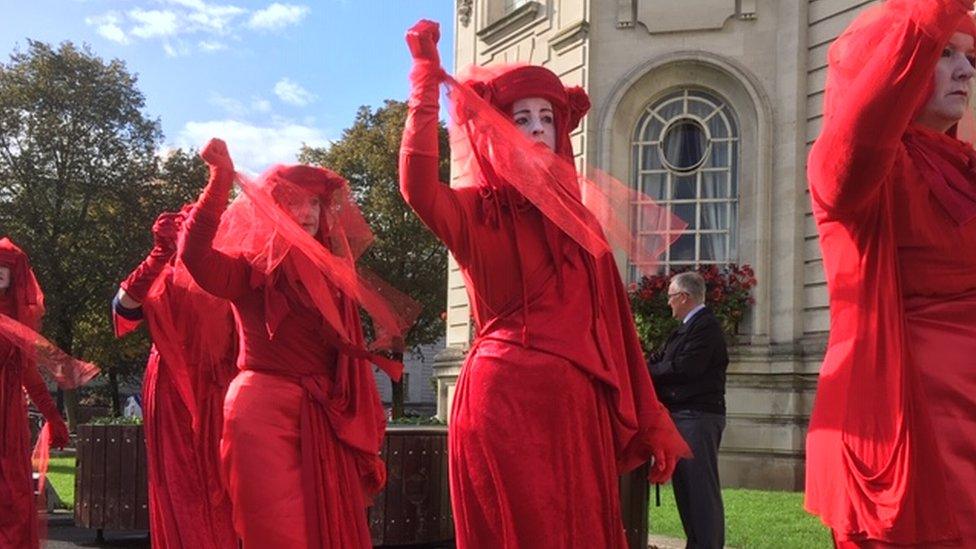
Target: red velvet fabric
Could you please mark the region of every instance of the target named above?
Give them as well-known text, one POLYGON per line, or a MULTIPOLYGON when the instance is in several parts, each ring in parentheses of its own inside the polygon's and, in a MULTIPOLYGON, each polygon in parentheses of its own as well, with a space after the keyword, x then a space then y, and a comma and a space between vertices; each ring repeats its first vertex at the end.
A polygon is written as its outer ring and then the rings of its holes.
POLYGON ((891 0, 861 16, 830 50, 823 132, 812 149, 808 168, 814 214, 818 225, 831 306, 831 332, 808 434, 806 507, 832 528, 839 540, 870 548, 894 545, 973 547, 976 543, 976 492, 972 489, 976 467, 976 381, 971 372, 976 343, 976 223, 968 222, 974 179, 952 172, 966 167, 959 159, 961 145, 909 126, 928 97, 936 63, 952 32, 973 28, 966 12, 974 7, 971 0, 891 0))
MULTIPOLYGON (((227 255, 212 246, 231 185, 215 188, 216 174, 188 221, 182 259, 198 284, 212 294, 231 301, 242 349, 237 361, 240 372, 230 386, 224 405, 224 435, 220 443, 223 472, 234 506, 234 524, 246 547, 350 548, 370 546, 366 515, 367 502, 385 484, 385 468, 378 455, 385 427, 385 413, 381 405, 370 365, 365 359, 340 351, 342 339, 326 320, 297 271, 307 268, 309 259, 297 248, 287 251, 277 269, 267 274, 246 255, 227 255), (276 315, 273 334, 269 329, 269 312, 276 315), (280 298, 283 311, 267 300, 280 298)), ((349 342, 361 349, 364 343, 356 302, 323 280, 329 298, 334 302, 349 342)), ((330 197, 322 196, 324 209, 330 197)), ((212 174, 222 169, 212 164, 212 174)))
MULTIPOLYGON (((653 391, 616 265, 594 219, 580 201, 575 172, 556 189, 525 195, 495 176, 495 160, 526 156, 524 178, 539 182, 562 170, 550 171, 521 136, 510 142, 495 139, 490 155, 479 155, 482 133, 469 136, 483 178, 452 188, 438 182, 437 85, 443 73, 429 52, 437 40, 429 22, 421 22, 407 36, 417 61, 411 77, 414 85, 401 151, 400 171, 402 195, 425 223, 447 245, 464 274, 477 332, 458 381, 449 426, 450 480, 458 547, 625 547, 617 490, 617 476, 656 456, 659 477, 669 477, 677 457, 690 453, 653 391), (550 211, 571 223, 560 224, 547 217, 550 211), (552 197, 543 211, 534 201, 552 197)), ((466 102, 454 108, 470 118, 489 114, 466 102)), ((572 158, 567 135, 559 135, 557 155, 572 158)), ((497 135, 510 135, 511 121, 501 120, 498 127, 484 129, 497 135)), ((513 79, 498 87, 509 93, 513 79)), ((560 85, 545 97, 558 97, 560 85)), ((481 119, 467 128, 483 127, 481 119)))
POLYGON ((27 420, 27 394, 46 420, 34 452, 36 468, 40 474, 40 486, 43 486, 47 465, 47 444, 62 447, 68 442, 68 430, 40 374, 39 367, 56 380, 61 388, 72 389, 88 381, 99 372, 96 366, 69 357, 37 333, 44 310, 44 298, 24 252, 6 237, 0 240, 0 266, 11 269, 10 286, 0 293, 0 547, 17 549, 38 547, 43 536, 43 526, 38 521, 31 472, 32 468, 29 430, 27 420))
MULTIPOLYGON (((221 481, 218 448, 223 421, 223 399, 230 381, 236 373, 236 349, 233 320, 227 303, 208 295, 192 282, 183 265, 174 260, 152 254, 127 278, 128 288, 143 287, 143 306, 153 343, 143 380, 143 406, 148 465, 150 532, 153 546, 167 548, 233 548, 238 545, 232 522, 230 499, 221 481)), ((115 316, 117 335, 122 336, 138 324, 115 316)))

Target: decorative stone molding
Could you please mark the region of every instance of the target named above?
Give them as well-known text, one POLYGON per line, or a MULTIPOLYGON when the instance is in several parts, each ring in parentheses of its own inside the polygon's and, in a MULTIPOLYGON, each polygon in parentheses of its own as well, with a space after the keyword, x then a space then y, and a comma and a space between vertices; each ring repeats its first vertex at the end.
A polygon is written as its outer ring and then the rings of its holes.
MULTIPOLYGON (((721 29, 730 18, 735 17, 744 20, 756 19, 756 0, 683 0, 679 9, 672 2, 665 0, 637 0, 636 22, 642 23, 650 34, 688 31, 721 29)), ((619 18, 620 7, 618 3, 618 27, 620 27, 619 18)))
POLYGON ((528 1, 519 6, 495 20, 490 22, 476 33, 480 39, 489 44, 494 43, 535 21, 542 11, 542 4, 537 1, 528 1))
POLYGON ((457 0, 457 9, 458 19, 462 26, 467 27, 470 23, 473 10, 473 0, 457 0))
POLYGON ((635 23, 635 14, 636 0, 616 0, 617 10, 617 16, 616 27, 619 29, 626 29, 633 28, 635 23))
POLYGON ((560 52, 583 41, 589 33, 589 23, 584 20, 580 20, 567 26, 555 34, 549 41, 549 44, 555 52, 560 52))

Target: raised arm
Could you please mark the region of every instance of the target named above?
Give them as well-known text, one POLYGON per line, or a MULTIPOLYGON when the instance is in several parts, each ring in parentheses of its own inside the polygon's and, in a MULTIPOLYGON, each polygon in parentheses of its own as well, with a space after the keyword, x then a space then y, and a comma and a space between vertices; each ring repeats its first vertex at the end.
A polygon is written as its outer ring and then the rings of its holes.
POLYGON ((888 0, 879 7, 873 19, 855 22, 860 28, 847 30, 831 48, 824 108, 823 129, 810 154, 808 172, 813 199, 827 214, 836 217, 854 217, 875 198, 882 183, 894 164, 901 139, 919 108, 923 106, 931 93, 935 67, 948 40, 961 21, 973 7, 973 0, 888 0))
POLYGON ((120 284, 120 288, 112 302, 113 323, 116 337, 122 337, 136 328, 141 322, 143 318, 142 306, 152 285, 165 268, 177 250, 177 236, 179 229, 179 213, 166 213, 159 215, 152 228, 154 247, 140 265, 120 284))
POLYGON ((224 142, 216 138, 210 140, 200 154, 210 167, 210 179, 187 220, 184 244, 180 257, 197 284, 212 295, 228 299, 235 299, 249 290, 250 266, 243 257, 230 257, 212 248, 222 213, 226 208, 234 177, 234 167, 224 142))
POLYGON ((439 31, 437 23, 422 19, 407 32, 406 39, 415 63, 410 75, 411 92, 408 104, 409 108, 401 145, 399 165, 401 194, 423 222, 456 254, 462 253, 464 225, 461 208, 455 191, 439 181, 439 104, 438 97, 440 80, 442 72, 437 46, 439 31))
POLYGON ((56 405, 51 396, 43 379, 38 371, 35 363, 30 361, 23 375, 23 386, 31 400, 51 427, 51 446, 62 448, 69 443, 69 431, 56 405))

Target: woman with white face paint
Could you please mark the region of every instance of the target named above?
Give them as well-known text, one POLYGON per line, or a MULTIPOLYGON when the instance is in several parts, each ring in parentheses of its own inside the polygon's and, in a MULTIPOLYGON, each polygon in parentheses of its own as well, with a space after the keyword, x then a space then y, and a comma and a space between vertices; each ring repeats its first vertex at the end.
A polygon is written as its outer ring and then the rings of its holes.
POLYGON ((588 97, 580 87, 567 87, 547 68, 527 65, 497 72, 493 77, 460 84, 448 81, 455 122, 451 152, 457 161, 470 146, 457 189, 438 182, 438 82, 447 79, 439 65, 437 24, 423 20, 408 32, 407 41, 415 61, 409 114, 401 147, 400 182, 404 198, 449 249, 463 272, 477 334, 460 373, 449 422, 449 451, 451 494, 458 548, 623 548, 626 544, 618 499, 618 475, 654 458, 653 478, 661 482, 670 476, 678 458, 689 453, 665 409, 655 397, 622 284, 607 241, 593 213, 583 203, 569 135, 590 107, 588 97))
POLYGON ((976 69, 976 28, 971 15, 973 0, 890 0, 862 14, 830 48, 823 130, 811 152, 808 167, 813 210, 819 231, 831 307, 831 331, 808 433, 806 507, 831 527, 838 547, 976 547, 976 299, 976 150, 956 136, 970 112, 971 83, 976 69))

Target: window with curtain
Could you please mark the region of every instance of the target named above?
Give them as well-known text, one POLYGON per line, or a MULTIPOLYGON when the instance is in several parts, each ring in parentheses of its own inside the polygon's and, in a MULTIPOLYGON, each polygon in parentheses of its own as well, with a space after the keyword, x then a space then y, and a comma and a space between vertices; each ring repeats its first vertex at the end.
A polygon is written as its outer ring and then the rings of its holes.
MULTIPOLYGON (((706 91, 694 89, 684 89, 668 95, 650 105, 640 117, 633 136, 633 182, 647 197, 668 208, 689 225, 660 258, 659 272, 669 268, 731 263, 736 256, 737 199, 738 187, 737 175, 739 139, 734 113, 725 101, 706 91)), ((677 233, 676 227, 646 227, 635 204, 636 224, 641 239, 657 239, 677 233)), ((636 276, 638 265, 631 265, 631 277, 636 276)))

